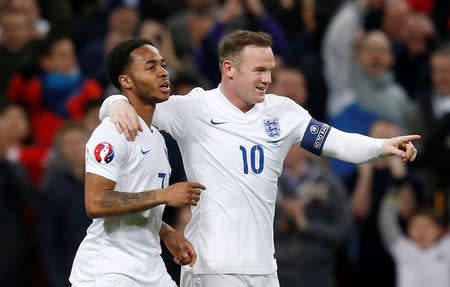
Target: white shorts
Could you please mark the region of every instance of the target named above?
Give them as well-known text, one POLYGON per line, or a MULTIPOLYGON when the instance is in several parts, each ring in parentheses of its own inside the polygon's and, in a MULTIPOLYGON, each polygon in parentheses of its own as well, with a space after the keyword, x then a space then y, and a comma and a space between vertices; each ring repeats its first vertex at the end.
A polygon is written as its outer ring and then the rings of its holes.
MULTIPOLYGON (((149 287, 177 287, 176 283, 175 283, 167 272, 164 262, 160 255, 149 255, 141 265, 135 267, 136 269, 134 273, 129 270, 120 271, 120 264, 126 258, 116 257, 117 264, 113 266, 106 264, 109 262, 101 262, 101 266, 92 267, 90 277, 95 280, 76 280, 82 276, 71 276, 70 281, 73 287, 149 287)), ((77 269, 79 275, 81 269, 77 269)))
POLYGON ((263 287, 280 287, 278 279, 277 272, 271 274, 261 275, 237 274, 193 274, 191 269, 181 268, 180 287, 263 287))

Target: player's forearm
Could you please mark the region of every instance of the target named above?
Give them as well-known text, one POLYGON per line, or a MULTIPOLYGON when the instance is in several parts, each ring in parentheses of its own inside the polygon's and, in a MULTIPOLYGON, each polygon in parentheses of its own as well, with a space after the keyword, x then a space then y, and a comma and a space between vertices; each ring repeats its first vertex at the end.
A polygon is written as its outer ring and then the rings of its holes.
POLYGON ((358 164, 375 160, 381 158, 383 154, 381 147, 384 140, 373 138, 358 134, 352 133, 347 133, 334 128, 332 128, 325 142, 323 150, 323 154, 337 159, 358 164))
POLYGON ((88 216, 92 218, 111 216, 125 215, 142 211, 156 206, 162 204, 166 204, 165 199, 160 190, 150 190, 152 191, 139 192, 135 193, 112 191, 107 191, 92 199, 86 201, 86 208, 88 216))

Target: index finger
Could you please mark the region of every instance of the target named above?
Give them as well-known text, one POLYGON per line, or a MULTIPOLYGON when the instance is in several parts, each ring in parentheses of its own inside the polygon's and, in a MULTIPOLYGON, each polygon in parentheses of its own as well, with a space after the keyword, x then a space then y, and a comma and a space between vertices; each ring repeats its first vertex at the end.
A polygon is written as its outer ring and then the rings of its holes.
POLYGON ((407 143, 411 141, 419 140, 422 137, 419 135, 407 135, 405 136, 401 136, 397 137, 397 140, 401 142, 407 143))
POLYGON ((190 187, 195 188, 201 189, 203 190, 207 188, 203 185, 199 183, 195 182, 190 182, 189 185, 190 187))

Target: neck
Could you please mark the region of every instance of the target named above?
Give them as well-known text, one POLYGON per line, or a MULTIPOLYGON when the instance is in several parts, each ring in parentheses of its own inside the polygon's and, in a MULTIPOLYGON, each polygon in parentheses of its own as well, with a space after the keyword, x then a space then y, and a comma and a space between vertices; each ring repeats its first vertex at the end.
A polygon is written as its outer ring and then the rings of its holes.
POLYGON ((251 104, 247 103, 240 98, 232 88, 225 84, 224 85, 224 81, 222 81, 222 82, 219 87, 219 88, 226 98, 236 107, 240 110, 245 113, 246 112, 253 108, 254 104, 251 104))
POLYGON ((145 122, 148 126, 149 128, 151 125, 154 112, 156 105, 155 103, 146 103, 139 99, 136 95, 132 93, 128 93, 124 92, 124 94, 128 99, 130 103, 135 109, 137 113, 145 122))

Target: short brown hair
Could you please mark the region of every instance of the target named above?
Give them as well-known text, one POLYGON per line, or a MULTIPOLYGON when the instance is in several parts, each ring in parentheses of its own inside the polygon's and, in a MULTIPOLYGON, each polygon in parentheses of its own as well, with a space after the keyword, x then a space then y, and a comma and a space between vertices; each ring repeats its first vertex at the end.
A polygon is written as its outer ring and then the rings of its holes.
POLYGON ((269 34, 262 32, 256 32, 244 30, 237 30, 228 34, 224 37, 220 46, 219 53, 219 64, 221 65, 226 60, 230 60, 234 61, 238 66, 241 61, 241 55, 242 51, 246 46, 265 47, 272 47, 272 38, 269 34))

